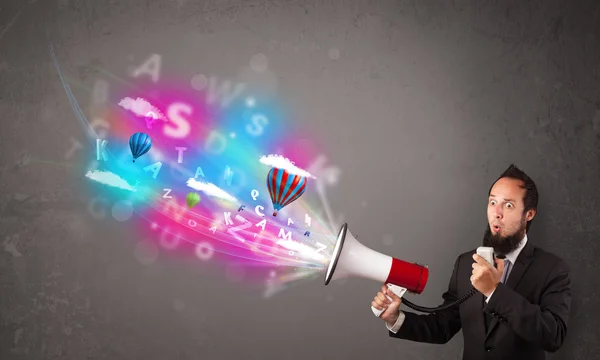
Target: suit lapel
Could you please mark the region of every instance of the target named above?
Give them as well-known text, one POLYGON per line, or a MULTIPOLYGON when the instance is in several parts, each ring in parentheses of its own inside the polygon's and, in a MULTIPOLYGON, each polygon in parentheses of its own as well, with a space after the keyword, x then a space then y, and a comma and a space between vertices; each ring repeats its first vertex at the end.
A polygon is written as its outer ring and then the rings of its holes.
MULTIPOLYGON (((522 278, 530 264, 533 256, 534 250, 534 246, 528 241, 524 248, 522 250, 513 266, 508 278, 506 285, 509 289, 515 290, 519 284, 522 278)), ((498 323, 498 319, 494 317, 491 322, 486 335, 486 339, 487 339, 498 323)))

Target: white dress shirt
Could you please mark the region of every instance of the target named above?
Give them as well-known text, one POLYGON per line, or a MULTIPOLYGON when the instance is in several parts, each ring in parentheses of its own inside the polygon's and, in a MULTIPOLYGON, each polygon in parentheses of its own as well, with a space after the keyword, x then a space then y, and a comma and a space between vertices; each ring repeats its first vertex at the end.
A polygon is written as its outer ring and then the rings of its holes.
MULTIPOLYGON (((517 248, 517 249, 506 255, 506 259, 510 261, 513 267, 521 251, 527 243, 527 233, 524 237, 517 248)), ((386 322, 386 328, 394 333, 397 333, 403 323, 405 319, 405 315, 400 309, 398 319, 394 325, 390 327, 390 325, 386 322)), ((493 291, 486 299, 486 304, 493 294, 493 291)), ((457 294, 460 296, 461 294, 457 294)))

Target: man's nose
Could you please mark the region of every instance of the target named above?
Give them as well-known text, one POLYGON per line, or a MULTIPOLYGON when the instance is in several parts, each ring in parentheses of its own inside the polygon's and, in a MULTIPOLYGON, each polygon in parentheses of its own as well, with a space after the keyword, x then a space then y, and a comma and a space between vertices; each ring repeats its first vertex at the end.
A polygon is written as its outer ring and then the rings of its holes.
POLYGON ((502 217, 502 212, 497 210, 495 212, 495 218, 497 219, 501 219, 502 217))

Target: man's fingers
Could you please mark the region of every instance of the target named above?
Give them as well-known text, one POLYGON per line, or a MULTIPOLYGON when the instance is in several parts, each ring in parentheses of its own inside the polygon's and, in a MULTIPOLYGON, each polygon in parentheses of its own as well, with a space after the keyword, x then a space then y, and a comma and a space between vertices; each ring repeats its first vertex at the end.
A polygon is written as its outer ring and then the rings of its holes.
POLYGON ((478 264, 482 266, 493 266, 487 262, 487 261, 477 254, 475 254, 474 253, 473 258, 476 262, 478 264))
POLYGON ((378 310, 382 310, 383 308, 382 306, 375 301, 372 301, 371 306, 378 310))
POLYGON ((388 289, 387 293, 386 294, 392 298, 394 300, 398 298, 398 296, 392 291, 388 289))
POLYGON ((379 292, 377 295, 377 298, 381 301, 383 302, 381 303, 386 303, 388 304, 392 302, 390 301, 389 300, 383 293, 379 292))
POLYGON ((497 265, 497 270, 501 272, 505 271, 504 270, 504 259, 495 259, 495 261, 497 265))

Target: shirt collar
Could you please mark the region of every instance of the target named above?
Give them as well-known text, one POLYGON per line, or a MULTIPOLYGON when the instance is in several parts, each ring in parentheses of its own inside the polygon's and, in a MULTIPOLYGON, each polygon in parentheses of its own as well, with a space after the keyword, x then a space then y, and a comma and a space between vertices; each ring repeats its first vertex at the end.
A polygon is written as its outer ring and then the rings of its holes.
POLYGON ((510 260, 510 262, 514 265, 520 253, 525 246, 528 240, 527 235, 526 233, 525 235, 519 244, 519 246, 514 250, 506 255, 506 259, 510 260))

